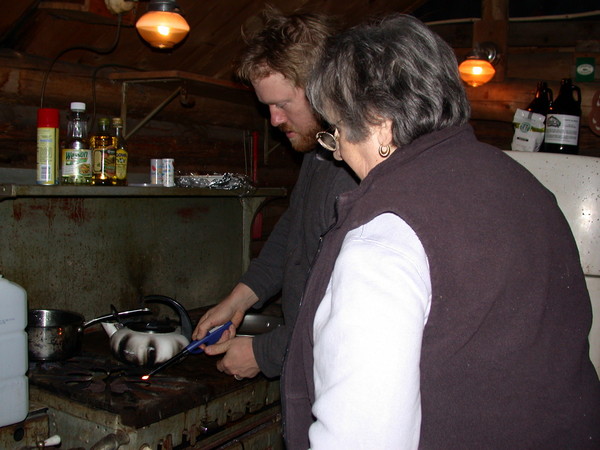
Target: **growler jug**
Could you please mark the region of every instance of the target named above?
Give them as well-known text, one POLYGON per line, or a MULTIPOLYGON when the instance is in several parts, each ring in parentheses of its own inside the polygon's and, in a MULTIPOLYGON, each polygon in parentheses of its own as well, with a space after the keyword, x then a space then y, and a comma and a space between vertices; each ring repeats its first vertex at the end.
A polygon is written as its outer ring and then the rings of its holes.
POLYGON ((578 148, 579 129, 581 113, 581 93, 579 87, 572 84, 571 79, 566 78, 561 81, 559 94, 550 107, 546 120, 545 140, 543 150, 547 152, 570 154, 578 154, 578 148))

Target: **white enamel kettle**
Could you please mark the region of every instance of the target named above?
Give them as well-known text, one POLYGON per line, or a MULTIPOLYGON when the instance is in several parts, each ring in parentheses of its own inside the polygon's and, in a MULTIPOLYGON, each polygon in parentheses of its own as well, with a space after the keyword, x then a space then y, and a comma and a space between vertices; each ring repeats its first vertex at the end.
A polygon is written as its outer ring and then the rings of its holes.
POLYGON ((178 313, 180 325, 174 325, 168 321, 161 321, 154 319, 141 321, 137 320, 127 322, 101 323, 110 338, 111 351, 116 358, 126 363, 146 367, 151 367, 166 361, 170 359, 188 345, 191 339, 192 327, 190 318, 184 307, 178 302, 172 298, 160 295, 150 295, 143 298, 143 305, 151 303, 161 303, 170 307, 178 313))

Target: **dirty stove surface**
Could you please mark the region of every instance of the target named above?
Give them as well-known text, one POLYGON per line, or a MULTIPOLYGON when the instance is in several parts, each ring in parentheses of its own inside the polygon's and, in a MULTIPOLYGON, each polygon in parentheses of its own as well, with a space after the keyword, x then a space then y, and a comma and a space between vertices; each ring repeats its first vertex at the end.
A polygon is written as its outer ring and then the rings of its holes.
POLYGON ((134 367, 123 364, 110 357, 85 353, 63 362, 30 363, 29 375, 31 384, 61 397, 93 408, 107 411, 120 416, 122 424, 138 428, 149 425, 165 418, 207 403, 228 393, 239 390, 242 383, 222 374, 215 369, 216 360, 205 355, 191 356, 177 366, 169 368, 146 381, 141 380, 141 376, 147 373, 148 369, 134 367))
MULTIPOLYGON (((216 369, 216 362, 219 357, 211 357, 204 354, 190 355, 180 363, 171 366, 147 380, 141 379, 150 369, 123 364, 110 354, 108 337, 102 332, 93 332, 83 335, 83 350, 79 355, 62 362, 31 362, 29 369, 31 398, 57 411, 57 417, 63 417, 62 422, 69 425, 69 433, 79 433, 72 425, 81 422, 83 428, 88 428, 86 420, 100 425, 98 435, 86 438, 90 442, 121 429, 130 434, 129 443, 137 445, 136 435, 152 448, 165 448, 163 444, 157 447, 155 443, 164 441, 164 436, 167 431, 174 445, 186 438, 181 436, 193 430, 196 437, 204 433, 221 432, 232 435, 233 431, 226 431, 231 424, 241 430, 254 428, 258 425, 243 425, 244 420, 251 416, 273 417, 273 413, 266 414, 265 410, 275 410, 278 417, 279 383, 260 376, 250 380, 237 381, 231 376, 223 374, 216 369), (173 423, 181 424, 181 429, 173 429, 173 423)), ((64 430, 53 430, 64 435, 64 430)))

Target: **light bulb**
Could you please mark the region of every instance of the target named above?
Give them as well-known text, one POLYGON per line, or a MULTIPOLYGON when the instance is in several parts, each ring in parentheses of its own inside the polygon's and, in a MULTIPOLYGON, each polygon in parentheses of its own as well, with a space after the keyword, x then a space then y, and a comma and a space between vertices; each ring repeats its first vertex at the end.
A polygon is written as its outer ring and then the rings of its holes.
POLYGON ((158 33, 159 33, 164 36, 168 36, 170 32, 170 27, 166 26, 158 26, 157 29, 158 33))

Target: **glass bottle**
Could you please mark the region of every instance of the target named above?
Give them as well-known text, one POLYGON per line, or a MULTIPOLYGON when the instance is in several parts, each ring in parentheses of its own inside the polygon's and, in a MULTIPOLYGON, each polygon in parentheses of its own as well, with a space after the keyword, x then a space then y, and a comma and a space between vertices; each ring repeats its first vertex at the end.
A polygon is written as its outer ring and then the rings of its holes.
POLYGON ((553 93, 545 81, 540 81, 537 83, 537 87, 534 99, 531 102, 526 109, 528 111, 540 114, 547 116, 548 113, 553 100, 553 93))
POLYGON ((111 186, 116 173, 116 155, 114 142, 109 130, 110 122, 109 118, 100 118, 98 121, 98 129, 96 134, 90 138, 90 142, 93 153, 93 171, 92 184, 96 185, 111 186))
POLYGON ((571 79, 566 78, 561 80, 561 87, 558 95, 550 107, 546 122, 545 142, 543 147, 545 152, 572 154, 578 154, 578 145, 579 129, 581 113, 581 93, 579 88, 571 83, 571 79))
POLYGON ((67 134, 61 152, 61 182, 64 184, 72 184, 87 185, 91 184, 92 178, 92 151, 89 145, 88 138, 87 119, 84 115, 86 107, 85 103, 79 102, 72 102, 70 106, 71 111, 69 118, 67 129, 67 134))
POLYGON ((128 159, 127 144, 123 135, 123 122, 121 118, 117 117, 112 119, 113 135, 116 154, 116 171, 113 180, 113 185, 123 186, 127 186, 127 169, 128 159))

